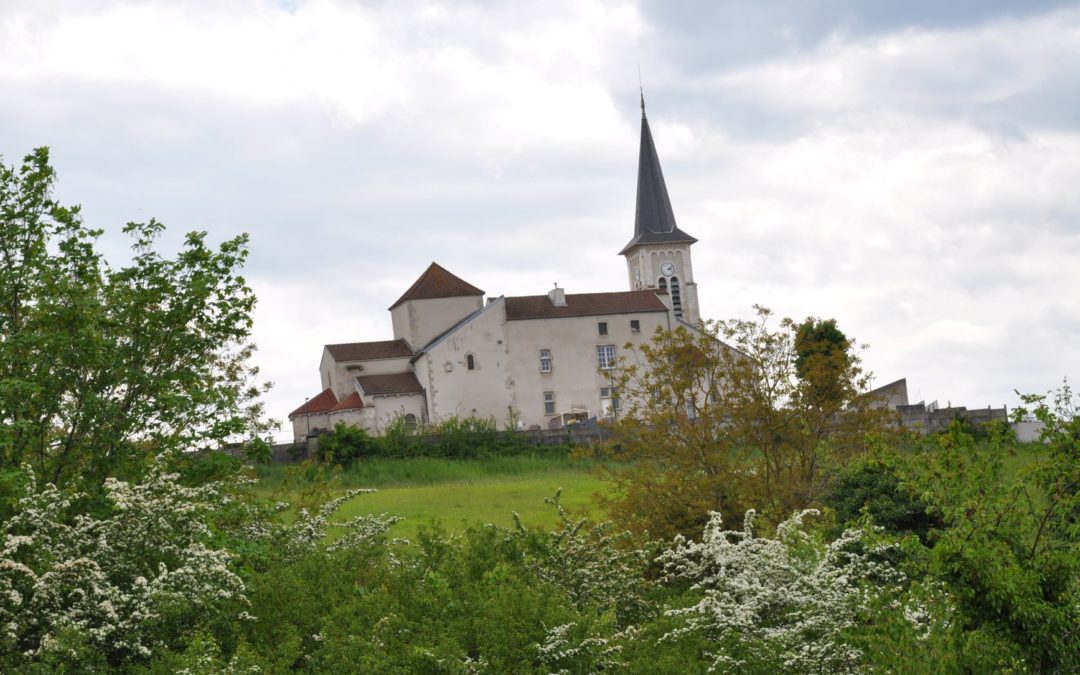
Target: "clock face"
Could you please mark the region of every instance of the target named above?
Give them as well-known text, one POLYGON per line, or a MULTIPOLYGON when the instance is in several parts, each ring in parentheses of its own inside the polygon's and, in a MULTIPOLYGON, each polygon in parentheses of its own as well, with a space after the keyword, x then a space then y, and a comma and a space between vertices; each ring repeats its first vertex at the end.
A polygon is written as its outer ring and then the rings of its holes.
POLYGON ((675 267, 672 262, 668 261, 662 263, 660 267, 660 271, 663 276, 668 277, 673 276, 675 271, 675 267))

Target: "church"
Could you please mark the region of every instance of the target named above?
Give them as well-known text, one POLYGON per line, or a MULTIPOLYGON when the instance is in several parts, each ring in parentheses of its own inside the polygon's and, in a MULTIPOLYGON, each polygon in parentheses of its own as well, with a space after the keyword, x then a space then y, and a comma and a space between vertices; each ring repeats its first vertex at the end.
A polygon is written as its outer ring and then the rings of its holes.
POLYGON ((622 345, 648 341, 657 328, 697 327, 701 320, 690 250, 696 239, 678 228, 642 100, 641 129, 634 232, 620 252, 627 264, 628 291, 573 294, 557 286, 543 295, 486 297, 483 290, 433 262, 390 307, 393 340, 324 345, 319 368, 321 391, 288 415, 297 441, 333 428, 338 422, 359 426, 376 435, 396 419, 410 426, 457 417, 493 418, 500 427, 552 428, 617 414, 620 403, 612 384, 612 372, 622 345))

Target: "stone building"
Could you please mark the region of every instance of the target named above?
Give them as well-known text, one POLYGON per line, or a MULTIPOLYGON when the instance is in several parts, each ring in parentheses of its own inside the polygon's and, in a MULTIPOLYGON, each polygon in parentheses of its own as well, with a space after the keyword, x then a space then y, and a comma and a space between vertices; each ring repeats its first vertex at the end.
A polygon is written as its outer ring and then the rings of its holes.
POLYGON ((622 344, 647 341, 658 327, 697 326, 700 321, 697 286, 694 279, 690 248, 697 240, 677 226, 643 103, 635 221, 632 239, 619 251, 627 263, 629 289, 621 292, 571 294, 556 286, 545 294, 517 297, 485 297, 485 292, 433 262, 390 308, 393 340, 325 345, 319 367, 321 391, 290 414, 296 440, 333 427, 339 421, 378 433, 395 418, 410 424, 439 421, 452 416, 492 418, 501 426, 550 428, 615 413, 620 405, 612 385, 611 370, 622 344))

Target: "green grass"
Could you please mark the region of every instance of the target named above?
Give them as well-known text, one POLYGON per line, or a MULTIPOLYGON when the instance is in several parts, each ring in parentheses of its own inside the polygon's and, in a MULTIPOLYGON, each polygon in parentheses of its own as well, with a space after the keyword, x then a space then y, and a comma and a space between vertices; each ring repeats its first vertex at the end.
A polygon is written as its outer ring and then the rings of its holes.
MULTIPOLYGON (((470 524, 491 523, 506 527, 513 527, 513 512, 518 513, 525 526, 551 528, 558 523, 557 511, 543 500, 562 488, 561 504, 571 513, 600 519, 604 516, 592 499, 593 493, 605 491, 608 485, 590 474, 593 462, 541 456, 510 456, 483 459, 457 460, 430 458, 396 459, 376 459, 360 462, 338 473, 333 485, 333 491, 355 488, 375 488, 379 492, 359 495, 342 506, 335 520, 344 520, 358 515, 383 513, 405 517, 391 531, 391 536, 411 538, 421 526, 437 520, 449 531, 459 530, 470 524)), ((260 482, 259 492, 289 501, 290 486, 299 483, 287 467, 268 466, 259 468, 260 482)))

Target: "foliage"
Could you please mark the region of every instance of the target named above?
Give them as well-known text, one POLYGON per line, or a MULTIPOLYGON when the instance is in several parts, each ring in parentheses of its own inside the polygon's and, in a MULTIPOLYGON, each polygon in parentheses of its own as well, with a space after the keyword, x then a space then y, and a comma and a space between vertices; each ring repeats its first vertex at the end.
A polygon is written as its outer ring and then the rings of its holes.
POLYGON ((615 378, 627 410, 614 425, 612 455, 625 463, 605 473, 615 483, 615 496, 605 502, 614 520, 623 526, 663 538, 700 531, 711 510, 740 513, 756 504, 773 523, 794 510, 818 502, 841 465, 868 449, 868 434, 884 432, 888 417, 871 399, 860 395, 870 384, 850 341, 844 340, 845 348, 805 354, 800 378, 795 323, 785 318, 777 331, 769 329, 770 310, 758 307, 756 320, 734 320, 708 324, 698 333, 682 327, 670 332, 660 331, 644 346, 627 345, 615 378), (823 389, 821 372, 828 375, 829 386, 823 389))
POLYGON ((884 449, 856 459, 844 468, 823 496, 823 503, 834 510, 838 524, 843 525, 855 522, 867 514, 876 525, 889 532, 900 535, 909 533, 915 535, 924 543, 928 542, 931 530, 943 528, 944 524, 939 515, 928 513, 929 506, 903 485, 903 476, 899 459, 892 453, 884 449))
POLYGON ((383 434, 377 437, 369 435, 361 428, 338 423, 332 432, 319 436, 319 461, 339 464, 346 468, 359 460, 382 458, 433 457, 460 459, 474 459, 525 454, 544 454, 554 456, 565 456, 570 452, 567 446, 536 446, 531 444, 527 436, 510 430, 499 430, 493 419, 450 416, 435 424, 415 426, 406 423, 403 417, 397 417, 389 422, 383 434))
POLYGON ((246 607, 243 581, 229 567, 230 553, 209 547, 208 517, 228 500, 217 483, 194 488, 181 486, 177 474, 167 473, 163 459, 152 463, 146 480, 138 485, 107 478, 104 489, 113 513, 103 518, 71 513, 79 494, 66 494, 51 483, 42 487, 30 475, 15 515, 3 525, 4 542, 0 557, 0 667, 9 673, 41 662, 60 669, 112 668, 146 660, 157 651, 184 647, 192 627, 208 628, 226 640, 233 624, 246 607))
POLYGON ((1080 420, 1075 399, 1066 385, 1049 404, 1041 395, 1024 397, 1045 425, 1042 450, 1029 465, 1009 471, 1004 459, 1013 449, 992 438, 980 442, 959 424, 947 433, 928 438, 924 450, 911 458, 906 469, 908 484, 944 523, 933 535, 926 573, 944 588, 944 603, 951 614, 949 628, 939 638, 949 644, 960 669, 1017 668, 1039 672, 1060 672, 1080 669, 1080 462, 1080 420))
POLYGON ((205 232, 190 233, 174 259, 164 258, 153 247, 165 227, 156 221, 128 224, 124 231, 134 237, 132 263, 113 269, 94 248, 101 231, 85 227, 78 207, 61 207, 51 196, 56 177, 43 147, 27 156, 19 170, 0 164, 0 336, 0 465, 32 464, 39 480, 62 485, 79 478, 87 489, 97 489, 107 476, 137 475, 145 466, 145 458, 157 452, 217 448, 228 438, 257 434, 261 412, 248 359, 254 347, 249 342, 254 295, 239 272, 247 254, 247 236, 236 237, 214 249, 207 244, 205 232))
POLYGON ((803 323, 793 326, 795 358, 794 365, 796 376, 804 385, 805 396, 812 404, 828 406, 833 401, 842 401, 851 395, 845 391, 848 377, 847 372, 851 366, 850 356, 851 343, 843 332, 837 327, 835 319, 824 320, 808 317, 803 323))
POLYGON ((877 596, 898 586, 903 579, 887 561, 888 545, 869 543, 866 530, 849 530, 828 545, 805 531, 804 520, 815 511, 800 511, 778 526, 775 539, 753 536, 753 511, 746 514, 742 531, 723 530, 720 514, 712 513, 700 544, 677 537, 672 548, 660 556, 668 580, 689 580, 704 596, 690 607, 667 610, 669 615, 687 617, 687 625, 672 632, 671 637, 686 632, 705 633, 713 645, 713 668, 735 671, 775 669, 784 672, 839 672, 856 670, 863 656, 845 637, 845 632, 854 628, 877 596))

